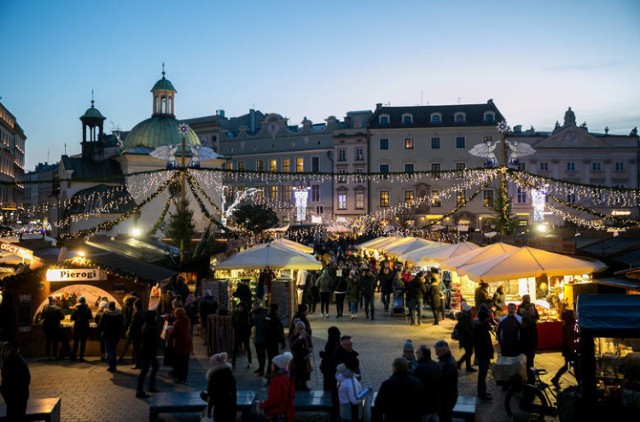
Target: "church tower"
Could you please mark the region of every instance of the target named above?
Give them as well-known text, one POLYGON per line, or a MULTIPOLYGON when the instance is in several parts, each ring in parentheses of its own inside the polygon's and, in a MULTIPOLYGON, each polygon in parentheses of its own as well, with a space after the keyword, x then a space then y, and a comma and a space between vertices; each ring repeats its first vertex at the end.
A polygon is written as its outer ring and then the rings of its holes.
POLYGON ((175 117, 174 103, 175 95, 177 92, 171 82, 165 78, 164 64, 163 62, 162 78, 156 82, 151 91, 153 95, 153 117, 163 115, 173 117, 175 117))
POLYGON ((91 106, 80 118, 82 124, 83 132, 81 146, 82 144, 82 158, 95 161, 103 158, 104 150, 103 135, 104 137, 103 127, 105 118, 101 113, 94 105, 93 92, 92 94, 91 106))

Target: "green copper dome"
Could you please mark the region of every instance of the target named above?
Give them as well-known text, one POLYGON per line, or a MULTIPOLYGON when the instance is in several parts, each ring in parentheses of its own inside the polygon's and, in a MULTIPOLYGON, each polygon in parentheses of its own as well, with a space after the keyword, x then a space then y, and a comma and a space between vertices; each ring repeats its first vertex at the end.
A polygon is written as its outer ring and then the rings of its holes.
POLYGON ((163 90, 177 92, 173 85, 169 80, 164 78, 164 71, 162 79, 158 80, 151 90, 151 92, 158 90, 163 90))
POLYGON ((106 119, 97 108, 95 108, 92 100, 92 104, 91 107, 87 109, 83 116, 80 117, 81 121, 83 119, 100 119, 104 120, 106 119))
MULTIPOLYGON (((162 146, 181 144, 182 140, 182 135, 179 130, 180 121, 171 116, 165 115, 157 115, 137 124, 127 135, 123 143, 123 152, 141 146, 153 149, 162 146)), ((185 137, 185 142, 187 146, 194 145, 201 145, 199 138, 190 127, 185 137)))

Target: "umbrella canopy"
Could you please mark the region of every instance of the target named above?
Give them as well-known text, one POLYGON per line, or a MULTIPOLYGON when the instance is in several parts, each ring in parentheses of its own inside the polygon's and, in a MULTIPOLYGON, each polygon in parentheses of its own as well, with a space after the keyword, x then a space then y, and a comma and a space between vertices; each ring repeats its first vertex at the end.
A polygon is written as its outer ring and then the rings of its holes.
POLYGON ((428 246, 403 254, 398 258, 402 260, 409 260, 414 262, 420 266, 433 266, 446 259, 457 256, 476 249, 481 248, 477 245, 469 242, 462 242, 454 244, 445 244, 439 243, 436 247, 428 246))
POLYGON ((530 247, 522 247, 515 251, 493 257, 494 258, 462 266, 457 269, 458 274, 466 275, 473 280, 483 280, 487 282, 510 280, 529 277, 538 277, 546 273, 547 277, 583 274, 590 274, 601 271, 608 267, 600 261, 589 261, 530 247))
POLYGON ((395 243, 382 248, 383 249, 390 254, 400 255, 422 248, 433 248, 438 246, 439 244, 433 241, 420 238, 405 238, 406 240, 401 242, 399 241, 395 243))
POLYGON ((314 249, 310 247, 287 239, 281 238, 272 241, 271 243, 277 245, 286 247, 300 252, 307 253, 312 253, 314 249))
POLYGON ((519 249, 518 247, 500 242, 499 243, 495 243, 485 247, 475 249, 457 256, 446 259, 441 262, 441 267, 448 270, 456 270, 462 266, 486 260, 509 252, 513 252, 519 249))
POLYGON ((379 249, 379 246, 383 246, 397 241, 405 238, 397 236, 383 236, 363 243, 358 246, 361 249, 379 249))
POLYGON ((262 269, 267 266, 276 269, 292 269, 319 270, 323 266, 311 255, 271 243, 266 244, 261 244, 235 254, 228 259, 216 265, 215 269, 262 269))

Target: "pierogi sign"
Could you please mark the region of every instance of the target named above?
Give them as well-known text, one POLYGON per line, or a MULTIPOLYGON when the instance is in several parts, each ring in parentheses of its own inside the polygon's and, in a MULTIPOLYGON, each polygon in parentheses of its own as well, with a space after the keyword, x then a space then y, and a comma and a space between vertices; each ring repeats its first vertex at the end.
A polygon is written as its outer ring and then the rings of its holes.
POLYGON ((105 271, 100 269, 49 269, 46 274, 46 278, 48 282, 59 281, 98 281, 107 280, 107 275, 105 271))
POLYGON ((30 249, 23 248, 14 244, 6 242, 0 242, 0 250, 20 257, 27 260, 33 260, 33 251, 29 250, 30 249))

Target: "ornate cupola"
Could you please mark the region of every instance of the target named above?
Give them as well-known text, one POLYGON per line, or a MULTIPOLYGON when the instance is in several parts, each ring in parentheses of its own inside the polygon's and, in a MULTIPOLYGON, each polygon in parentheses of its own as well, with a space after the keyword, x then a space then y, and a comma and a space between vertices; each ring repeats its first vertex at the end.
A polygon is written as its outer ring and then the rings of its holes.
POLYGON ((164 64, 163 62, 162 78, 156 82, 151 91, 153 95, 153 112, 152 116, 168 116, 175 117, 174 100, 177 92, 173 85, 169 80, 165 78, 164 64))
POLYGON ((106 119, 97 108, 96 109, 92 91, 91 107, 80 117, 82 124, 83 132, 81 146, 82 144, 82 154, 83 158, 95 160, 101 158, 104 149, 104 145, 102 140, 104 132, 103 131, 104 120, 106 119))

